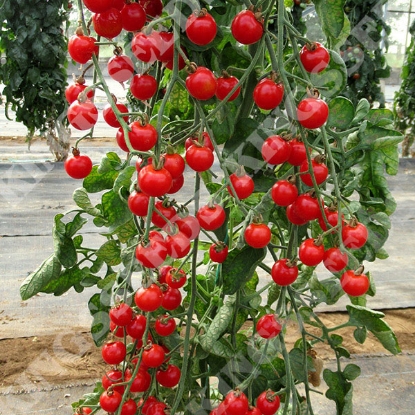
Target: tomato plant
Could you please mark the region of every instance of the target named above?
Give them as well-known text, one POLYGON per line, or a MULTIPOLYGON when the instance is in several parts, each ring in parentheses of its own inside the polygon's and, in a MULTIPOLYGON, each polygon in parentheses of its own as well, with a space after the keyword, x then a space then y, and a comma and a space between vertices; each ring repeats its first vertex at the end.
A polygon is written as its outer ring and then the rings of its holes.
MULTIPOLYGON (((366 297, 375 294, 375 275, 363 274, 360 265, 386 256, 383 246, 387 239, 395 203, 383 175, 397 173, 399 133, 392 129, 391 111, 372 109, 364 98, 356 105, 340 95, 347 82, 347 68, 330 41, 323 49, 325 70, 317 71, 299 58, 301 49, 316 40, 303 37, 291 24, 284 0, 262 4, 262 11, 227 2, 225 14, 221 2, 212 2, 201 15, 178 2, 166 4, 162 14, 157 1, 139 2, 147 17, 143 30, 128 34, 131 43, 124 54, 132 56, 139 79, 149 75, 154 80, 145 100, 134 98, 134 82, 130 82, 128 115, 117 107, 94 53, 91 57, 98 81, 88 89, 102 88, 120 126, 113 136, 121 149, 108 153, 92 168, 74 194, 75 210, 55 217, 53 254, 21 284, 21 296, 25 300, 41 292, 63 294, 72 287, 79 292, 88 287, 94 291, 87 306, 93 318, 91 333, 109 367, 107 379, 73 405, 75 409, 89 406, 121 414, 137 408, 146 415, 188 414, 193 407, 219 415, 260 414, 271 415, 280 409, 286 414, 313 413, 314 390, 308 374, 317 372, 312 357, 317 355, 322 344, 331 348, 338 364, 322 372, 339 415, 348 414, 351 403, 351 379, 359 376, 358 366, 343 364, 348 355, 336 330, 344 326, 355 326, 356 340, 363 341, 361 332, 371 331, 392 354, 400 351, 394 335, 380 314, 367 308, 366 297), (321 304, 333 305, 344 295, 350 319, 343 326, 326 328, 314 308, 321 304), (90 248, 80 233, 89 218, 97 228, 103 245, 90 248), (191 26, 208 24, 209 30, 192 32, 191 26), (287 333, 298 338, 293 345, 286 344, 287 333), (320 329, 318 337, 308 332, 309 325, 320 329)), ((347 29, 341 3, 316 1, 316 9, 329 41, 347 29)), ((82 21, 84 34, 89 32, 86 22, 82 21)))

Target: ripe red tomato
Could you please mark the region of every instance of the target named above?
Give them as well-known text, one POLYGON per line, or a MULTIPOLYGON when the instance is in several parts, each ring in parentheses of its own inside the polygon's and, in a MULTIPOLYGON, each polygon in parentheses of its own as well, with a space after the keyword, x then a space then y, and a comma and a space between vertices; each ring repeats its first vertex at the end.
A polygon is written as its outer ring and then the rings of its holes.
MULTIPOLYGON (((140 369, 131 383, 130 392, 135 393, 137 393, 146 392, 149 388, 151 384, 152 379, 150 374, 145 370, 141 370, 141 366, 140 369)), ((126 381, 130 381, 132 376, 131 372, 126 371, 125 380, 126 381)))
POLYGON ((237 415, 244 414, 248 411, 249 404, 248 400, 245 394, 239 390, 231 390, 225 397, 223 402, 226 409, 226 415, 237 415))
POLYGON ((78 63, 83 64, 87 63, 92 57, 94 53, 98 56, 98 48, 95 44, 95 40, 93 37, 75 34, 69 38, 68 45, 68 50, 69 54, 74 61, 78 63))
POLYGON ((147 216, 148 212, 149 200, 149 196, 146 194, 142 192, 136 191, 134 191, 129 195, 128 200, 128 204, 129 208, 134 215, 139 216, 147 216))
POLYGON ((300 59, 303 66, 306 71, 310 73, 318 73, 324 70, 328 65, 330 60, 330 56, 328 51, 321 43, 317 42, 313 42, 312 44, 308 44, 304 45, 300 51, 300 59))
POLYGON ((144 10, 142 6, 138 3, 125 3, 125 4, 121 11, 122 25, 123 29, 127 31, 135 32, 142 29, 146 22, 146 15, 144 10))
POLYGON ((86 8, 95 13, 100 13, 105 11, 113 7, 113 0, 83 0, 83 2, 86 8))
POLYGON ((104 391, 101 395, 99 401, 102 410, 108 412, 108 413, 112 413, 116 412, 121 403, 122 399, 122 395, 116 391, 111 390, 109 391, 104 391))
POLYGON ((193 144, 186 150, 185 157, 187 163, 191 169, 198 172, 202 172, 210 169, 214 162, 214 154, 208 147, 202 146, 198 144, 193 144))
POLYGON ((162 157, 164 161, 163 167, 169 171, 173 179, 177 178, 182 175, 183 175, 185 168, 185 162, 183 158, 180 154, 176 153, 167 153, 162 155, 162 157))
POLYGON ((196 217, 199 222, 200 226, 205 230, 209 231, 213 231, 221 227, 224 223, 226 218, 226 214, 222 206, 217 204, 213 204, 213 206, 206 205, 201 207, 196 214, 196 217))
MULTIPOLYGON (((149 287, 145 288, 146 287, 140 287, 135 294, 134 299, 136 304, 138 308, 145 312, 152 312, 158 309, 161 305, 163 295, 160 287, 153 283, 149 287)), ((127 328, 128 331, 128 325, 127 328)))
POLYGON ((346 248, 355 249, 359 249, 364 246, 368 239, 368 231, 366 227, 363 223, 358 222, 356 223, 351 223, 348 225, 343 226, 342 231, 342 239, 343 243, 346 248))
POLYGON ((270 228, 266 224, 262 223, 255 223, 253 222, 246 227, 244 234, 245 242, 250 246, 257 249, 266 247, 271 240, 271 236, 272 236, 270 228))
POLYGON ((205 10, 192 13, 187 20, 185 29, 187 36, 191 42, 197 45, 202 46, 206 45, 213 41, 216 35, 217 30, 217 26, 214 18, 205 10))
MULTIPOLYGON (((65 89, 65 97, 69 104, 71 104, 76 100, 78 100, 79 94, 84 91, 87 87, 88 86, 78 81, 73 84, 69 86, 65 89)), ((91 100, 94 96, 94 90, 90 89, 87 93, 87 98, 91 100)))
POLYGON ((278 83, 268 78, 263 79, 255 86, 253 94, 253 98, 258 107, 264 110, 271 110, 276 108, 282 101, 284 94, 284 88, 282 83, 278 83))
POLYGON ((156 268, 160 266, 167 259, 168 249, 166 243, 163 241, 153 239, 152 241, 151 238, 149 243, 145 245, 141 244, 141 243, 137 245, 136 251, 135 255, 139 263, 145 267, 150 268, 156 268))
MULTIPOLYGON (((216 96, 219 100, 224 100, 226 97, 237 84, 240 81, 236 77, 228 75, 223 75, 217 79, 217 83, 216 96)), ((239 86, 229 98, 228 102, 235 100, 239 96, 241 89, 239 86)))
MULTIPOLYGON (((136 340, 141 340, 145 332, 146 324, 147 324, 147 320, 145 316, 137 313, 127 325, 126 328, 127 334, 132 338, 136 340)), ((145 293, 140 295, 144 295, 150 297, 149 293, 145 293)), ((147 300, 148 299, 144 298, 140 300, 139 301, 141 305, 141 301, 147 300)), ((152 295, 151 297, 151 298, 153 302, 152 295)), ((153 291, 156 292, 156 290, 153 291)), ((153 294, 155 293, 150 293, 153 294)))
POLYGON ((165 314, 166 315, 161 315, 157 317, 155 324, 155 330, 157 334, 163 337, 169 336, 175 332, 176 328, 176 323, 174 318, 165 314))
POLYGON ((142 32, 137 32, 133 38, 131 45, 132 51, 136 58, 146 63, 154 63, 158 59, 159 53, 159 46, 158 37, 150 35, 147 35, 142 32))
POLYGON ((124 337, 124 333, 125 333, 124 327, 120 326, 120 327, 118 326, 110 320, 110 331, 115 337, 122 338, 124 337))
POLYGON ((289 141, 289 143, 291 150, 290 155, 287 161, 292 165, 294 166, 298 166, 302 164, 306 159, 306 151, 307 151, 303 142, 298 140, 299 139, 295 138, 289 141))
POLYGON ((247 415, 262 415, 260 411, 257 407, 253 406, 250 405, 248 410, 246 414, 247 415))
POLYGON ((331 272, 338 272, 342 270, 347 266, 348 262, 348 258, 347 253, 343 252, 337 247, 332 247, 325 251, 323 262, 324 266, 331 272))
POLYGON ((83 179, 89 175, 93 167, 92 162, 89 156, 85 155, 80 155, 79 150, 75 151, 75 149, 72 157, 68 157, 64 163, 64 167, 67 174, 71 177, 75 179, 83 179))
POLYGON ((228 255, 228 246, 223 243, 215 243, 210 246, 209 251, 209 256, 212 261, 218 263, 223 263, 226 259, 228 255))
POLYGON ((125 4, 125 0, 113 0, 112 5, 112 7, 114 7, 121 11, 123 8, 125 4))
POLYGON ((275 183, 272 187, 271 192, 271 196, 275 204, 279 206, 288 206, 295 202, 298 195, 298 190, 295 184, 288 180, 281 179, 275 183))
MULTIPOLYGON (((153 18, 157 17, 161 15, 163 10, 163 5, 161 1, 162 0, 140 0, 139 3, 143 8, 146 14, 152 18, 153 18)), ((152 19, 146 19, 149 21, 152 19)))
POLYGON ((268 390, 261 393, 258 397, 256 402, 256 406, 260 411, 264 415, 274 415, 278 410, 280 406, 280 399, 278 395, 275 395, 273 391, 268 390))
POLYGON ((108 364, 113 365, 117 365, 121 363, 125 359, 126 355, 126 347, 123 342, 119 341, 112 341, 114 342, 105 343, 101 350, 101 354, 104 361, 108 364))
MULTIPOLYGON (((102 377, 102 385, 105 390, 106 390, 111 386, 122 381, 123 376, 122 371, 118 370, 108 370, 102 377)), ((113 387, 113 390, 117 391, 118 393, 123 394, 125 389, 124 385, 119 385, 121 386, 117 386, 113 387)))
POLYGON ((316 219, 321 217, 321 213, 317 198, 307 193, 298 196, 293 204, 293 208, 298 216, 308 221, 316 219))
MULTIPOLYGON (((327 166, 324 162, 319 161, 318 156, 312 160, 311 165, 317 185, 322 184, 327 178, 329 172, 327 166)), ((308 186, 312 187, 313 185, 312 178, 310 173, 305 173, 309 171, 309 165, 307 159, 301 164, 300 169, 300 178, 302 182, 308 186)))
MULTIPOLYGON (((324 210, 324 214, 327 220, 327 221, 331 227, 336 227, 338 223, 338 211, 334 210, 330 207, 325 207, 324 210)), ((328 229, 326 224, 323 218, 323 214, 318 218, 318 222, 320 226, 323 231, 327 231, 328 229)))
MULTIPOLYGON (((180 54, 178 58, 178 67, 179 71, 185 68, 186 66, 186 62, 182 55, 180 54)), ((173 59, 166 61, 165 64, 166 68, 170 70, 173 70, 174 63, 173 59)), ((186 55, 185 49, 184 51, 183 48, 181 49, 183 54, 186 55)))
POLYGON ((256 331, 259 336, 266 339, 270 339, 275 337, 282 331, 282 327, 277 318, 275 314, 266 314, 259 319, 256 325, 256 331))
POLYGON ((296 214, 295 209, 294 203, 290 204, 292 205, 287 206, 286 211, 287 219, 293 224, 299 226, 301 226, 307 223, 308 221, 300 217, 296 214))
POLYGON ((167 201, 165 202, 161 201, 157 201, 155 204, 155 209, 152 214, 152 223, 156 226, 162 229, 166 226, 167 223, 166 220, 173 222, 177 214, 175 207, 167 201))
POLYGON ((153 344, 149 347, 144 349, 142 355, 142 361, 144 365, 150 368, 154 368, 159 366, 164 362, 165 358, 165 352, 163 348, 159 345, 157 344, 153 344))
MULTIPOLYGON (((133 76, 134 70, 134 65, 131 59, 126 55, 122 54, 118 54, 110 58, 107 64, 107 68, 109 76, 113 79, 119 82, 124 82, 129 80, 133 76)), ((131 4, 136 4, 135 2, 131 4)))
POLYGON ((304 127, 308 129, 315 129, 321 127, 327 120, 329 113, 328 105, 322 99, 310 97, 304 99, 298 104, 297 109, 297 118, 299 123, 304 127))
POLYGON ((283 258, 275 262, 271 270, 271 275, 274 282, 281 286, 287 286, 293 283, 297 279, 299 271, 297 265, 291 263, 289 259, 283 258))
POLYGON ((341 285, 346 294, 355 297, 363 295, 368 291, 370 284, 369 278, 364 274, 356 274, 354 270, 349 270, 342 274, 340 281, 341 285))
POLYGON ((243 10, 236 15, 233 20, 231 24, 231 32, 234 38, 240 43, 246 45, 252 44, 258 42, 261 38, 264 32, 263 19, 261 18, 258 20, 254 13, 249 10, 243 10))
POLYGON ((186 274, 184 270, 179 270, 176 268, 171 268, 166 274, 166 282, 170 287, 178 289, 183 287, 185 284, 187 280, 186 274))
MULTIPOLYGON (((116 116, 110 104, 108 102, 104 108, 103 113, 103 117, 107 124, 114 128, 118 128, 122 127, 116 116)), ((124 104, 120 103, 115 103, 116 106, 120 112, 121 113, 128 113, 128 109, 124 104)), ((129 117, 127 116, 123 116, 124 122, 128 122, 129 117)))
POLYGON ((137 410, 137 406, 136 402, 132 399, 131 398, 124 402, 124 403, 122 406, 120 415, 135 415, 137 410))
POLYGON ((150 99, 157 92, 158 86, 156 79, 152 76, 147 74, 139 75, 141 74, 136 74, 132 79, 130 85, 130 91, 133 96, 138 99, 144 101, 150 99))
POLYGON ((125 326, 129 323, 131 322, 133 315, 133 311, 131 307, 127 304, 125 303, 121 303, 111 308, 109 312, 109 316, 112 322, 113 322, 118 326, 125 326))
POLYGON ((261 153, 264 160, 268 163, 272 165, 276 165, 281 164, 287 161, 291 151, 291 148, 288 142, 282 137, 278 135, 274 135, 267 138, 264 142, 261 149, 261 153))
POLYGON ((323 244, 318 244, 313 238, 309 238, 302 242, 299 248, 299 253, 298 251, 299 258, 304 265, 311 266, 315 266, 322 262, 324 258, 324 254, 325 252, 323 244))
MULTIPOLYGON (((242 174, 232 173, 229 178, 231 182, 236 194, 240 200, 246 199, 253 193, 255 185, 253 180, 250 176, 245 173, 242 174)), ((232 196, 234 196, 232 188, 228 185, 227 189, 232 196)))
POLYGON ((179 382, 181 376, 181 372, 180 368, 175 365, 171 364, 169 364, 165 370, 161 369, 157 370, 156 375, 156 379, 159 384, 164 387, 171 388, 175 387, 179 382))
MULTIPOLYGON (((156 129, 150 124, 144 124, 140 121, 133 121, 129 126, 131 130, 128 134, 131 146, 138 151, 148 151, 152 149, 156 144, 158 139, 158 134, 156 129)), ((119 130, 117 134, 121 135, 125 143, 125 139, 123 130, 119 130)), ((118 143, 118 137, 117 140, 118 143)))
POLYGON ((98 119, 98 111, 96 107, 92 102, 88 100, 82 103, 76 100, 69 106, 67 113, 67 117, 70 124, 75 128, 79 130, 87 130, 93 127, 96 123, 98 119))
POLYGON ((201 144, 205 147, 209 148, 213 153, 214 151, 214 147, 212 143, 211 139, 208 133, 204 131, 201 135, 200 140, 199 138, 194 136, 190 137, 187 138, 185 142, 185 149, 187 150, 190 146, 195 144, 195 142, 199 142, 201 144))
POLYGON ((183 174, 175 178, 173 178, 172 183, 172 185, 167 194, 172 194, 176 193, 183 187, 184 183, 184 176, 183 174))
POLYGON ((168 192, 172 185, 172 178, 169 172, 164 168, 156 169, 151 165, 147 165, 142 168, 138 174, 138 184, 141 190, 150 196, 156 197, 160 197, 164 195, 168 192))
POLYGON ((194 216, 190 215, 187 216, 183 217, 181 217, 175 221, 175 223, 178 227, 180 231, 186 235, 190 240, 193 240, 199 235, 200 231, 200 224, 198 220, 194 216))
POLYGON ((108 39, 112 39, 120 34, 122 30, 122 19, 120 11, 113 7, 103 12, 94 14, 93 13, 92 19, 95 32, 100 36, 108 39))
POLYGON ((161 306, 165 309, 171 311, 172 311, 179 307, 182 301, 182 297, 181 293, 178 289, 170 287, 168 287, 167 292, 166 290, 163 294, 162 302, 161 306))
POLYGON ((191 245, 190 239, 186 235, 179 231, 178 232, 167 236, 166 239, 166 243, 168 250, 168 254, 171 258, 178 259, 185 257, 190 251, 191 245))
POLYGON ((186 87, 190 95, 194 98, 198 100, 207 100, 211 98, 215 95, 217 87, 217 81, 215 75, 209 69, 205 67, 199 66, 195 72, 189 74, 186 79, 186 87))

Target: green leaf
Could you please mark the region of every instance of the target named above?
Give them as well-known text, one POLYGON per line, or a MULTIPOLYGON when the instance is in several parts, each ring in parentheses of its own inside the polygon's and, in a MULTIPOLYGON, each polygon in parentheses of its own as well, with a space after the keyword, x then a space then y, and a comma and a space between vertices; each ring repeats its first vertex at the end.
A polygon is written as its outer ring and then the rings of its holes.
POLYGON ((127 166, 126 168, 122 170, 116 179, 114 183, 114 187, 113 188, 114 192, 118 193, 123 187, 127 189, 127 190, 130 188, 131 184, 131 179, 136 170, 135 166, 127 166))
POLYGON ((128 204, 120 198, 118 194, 113 191, 109 191, 102 195, 102 209, 104 218, 107 220, 110 234, 111 233, 115 232, 117 228, 123 225, 132 219, 132 214, 128 207, 128 204))
POLYGON ((370 110, 370 104, 367 99, 361 99, 358 103, 356 110, 355 116, 352 122, 353 124, 357 124, 363 120, 368 114, 370 110))
POLYGON ((67 235, 66 226, 61 220, 64 216, 63 214, 57 214, 54 219, 54 225, 52 233, 54 244, 55 257, 59 260, 64 267, 69 268, 73 267, 77 261, 77 254, 74 243, 70 236, 67 235))
POLYGON ((396 336, 391 328, 386 321, 383 320, 384 314, 367 308, 355 305, 348 305, 347 308, 349 315, 349 323, 358 327, 365 327, 378 339, 385 349, 389 351, 393 354, 397 354, 401 352, 396 336))
POLYGON ((107 265, 111 266, 115 266, 121 263, 121 250, 119 242, 115 240, 110 240, 105 243, 100 247, 96 253, 96 256, 104 261, 107 265))
POLYGON ((98 282, 97 285, 98 288, 103 290, 108 291, 111 289, 115 282, 117 277, 117 275, 116 273, 112 273, 108 275, 103 279, 98 282))
MULTIPOLYGON (((304 355, 303 351, 298 347, 292 349, 289 353, 290 363, 292 372, 295 378, 301 382, 305 382, 307 380, 308 374, 304 369, 305 366, 304 355)), ((308 367, 312 367, 312 360, 310 356, 307 356, 307 363, 308 367)))
POLYGON ((347 379, 342 372, 334 372, 326 368, 323 372, 323 376, 324 380, 329 388, 326 392, 326 397, 331 400, 335 402, 338 415, 353 415, 353 406, 352 402, 353 386, 347 379))
POLYGON ((117 153, 113 152, 108 152, 101 160, 100 164, 98 167, 98 172, 102 174, 110 172, 115 170, 117 171, 121 169, 122 163, 120 158, 117 153))
POLYGON ((358 327, 355 329, 353 334, 355 339, 358 343, 363 344, 365 341, 367 337, 367 331, 366 327, 358 327))
POLYGON ((344 130, 348 128, 352 121, 354 117, 355 112, 353 104, 350 100, 344 97, 336 97, 330 101, 328 105, 329 107, 329 117, 327 123, 328 127, 334 127, 338 130, 344 130))
POLYGON ((222 144, 226 142, 233 135, 235 123, 235 118, 237 107, 233 103, 229 103, 223 107, 217 114, 212 125, 213 135, 217 144, 222 144))
POLYGON ((360 367, 354 364, 349 364, 344 368, 343 373, 344 376, 347 380, 352 381, 354 380, 361 375, 361 371, 360 367))
POLYGON ((110 330, 109 331, 110 318, 109 320, 110 301, 104 296, 102 294, 96 293, 90 299, 88 303, 88 307, 92 316, 93 316, 93 321, 91 327, 91 333, 94 341, 97 347, 101 346, 106 339, 110 330))
POLYGON ((232 346, 228 340, 224 338, 222 338, 217 341, 214 342, 210 351, 214 355, 228 359, 232 358, 235 354, 235 352, 232 347, 232 346))
POLYGON ((118 237, 119 241, 122 243, 126 243, 132 238, 137 235, 138 232, 135 223, 133 219, 131 219, 131 220, 121 226, 114 231, 114 232, 118 237))
POLYGON ((320 281, 314 273, 309 281, 310 291, 316 296, 318 300, 318 304, 323 302, 329 305, 335 304, 342 295, 344 295, 344 291, 342 289, 338 278, 333 277, 320 281))
POLYGON ((58 260, 53 253, 49 258, 44 261, 39 267, 24 280, 20 288, 20 295, 23 301, 27 300, 42 291, 45 286, 51 281, 56 279, 60 277, 61 271, 61 264, 59 260, 58 260))
POLYGON ((91 173, 85 178, 83 182, 83 186, 88 193, 96 193, 108 189, 112 189, 115 181, 118 175, 118 171, 112 170, 107 171, 103 173, 98 172, 98 166, 93 166, 91 173))
POLYGON ((371 123, 375 125, 378 125, 384 121, 387 121, 387 124, 393 123, 394 119, 394 115, 392 111, 388 109, 384 108, 379 108, 377 109, 371 109, 368 114, 367 116, 367 120, 371 123))
POLYGON ((87 277, 90 273, 88 268, 81 269, 77 266, 64 270, 57 279, 54 279, 47 284, 41 291, 47 293, 52 293, 56 296, 60 296, 66 292, 72 287, 80 283, 83 279, 87 277))
POLYGON ((323 31, 327 37, 333 39, 337 39, 341 33, 343 29, 345 16, 344 11, 344 6, 345 0, 313 0, 316 10, 321 22, 323 31))
POLYGON ((266 249, 257 249, 247 246, 246 246, 240 250, 234 249, 229 252, 228 256, 222 265, 222 276, 224 284, 223 288, 224 294, 233 294, 246 282, 253 276, 257 266, 265 257, 266 253, 266 249))
POLYGON ((77 205, 87 213, 91 215, 96 217, 101 215, 101 211, 98 208, 94 207, 90 200, 89 196, 85 188, 79 188, 74 191, 73 195, 73 199, 77 205))

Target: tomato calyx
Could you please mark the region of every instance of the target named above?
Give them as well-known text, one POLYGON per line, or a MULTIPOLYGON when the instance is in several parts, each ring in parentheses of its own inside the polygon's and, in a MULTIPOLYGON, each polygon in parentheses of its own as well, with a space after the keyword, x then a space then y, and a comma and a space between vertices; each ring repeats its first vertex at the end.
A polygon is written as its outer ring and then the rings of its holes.
POLYGON ((80 156, 81 152, 80 154, 80 151, 78 147, 73 147, 72 150, 72 155, 75 157, 80 156))
POLYGON ((362 275, 364 272, 364 266, 362 265, 360 265, 354 272, 355 275, 358 276, 362 275))
POLYGON ((208 13, 208 12, 206 8, 202 8, 202 9, 199 10, 199 9, 194 10, 193 13, 195 16, 199 18, 204 17, 209 14, 208 13))
POLYGON ((186 71, 190 74, 192 74, 196 72, 198 68, 197 64, 194 62, 189 62, 186 67, 186 71))
POLYGON ((311 88, 311 89, 307 87, 307 97, 312 98, 319 99, 320 97, 320 93, 318 89, 316 88, 311 88))
POLYGON ((317 49, 319 45, 317 42, 307 42, 305 45, 308 51, 312 52, 313 51, 317 49))

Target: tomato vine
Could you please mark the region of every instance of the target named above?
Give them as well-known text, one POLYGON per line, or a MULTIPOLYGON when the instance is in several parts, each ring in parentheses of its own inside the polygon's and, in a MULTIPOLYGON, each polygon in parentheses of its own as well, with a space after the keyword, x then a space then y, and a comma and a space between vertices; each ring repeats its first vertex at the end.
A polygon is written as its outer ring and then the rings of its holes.
MULTIPOLYGON (((367 99, 360 99, 357 104, 339 95, 346 89, 348 74, 344 61, 334 49, 317 45, 297 30, 283 0, 263 2, 261 11, 220 0, 201 13, 179 1, 130 35, 136 76, 152 75, 159 89, 145 101, 138 99, 129 113, 118 108, 96 58, 96 47, 113 40, 90 42, 94 33, 79 13, 82 25, 71 40, 70 55, 94 63, 97 82, 82 92, 68 116, 89 136, 96 112, 87 92, 98 87, 105 91, 108 103, 120 125, 114 136, 121 152, 110 152, 89 172, 83 161, 80 171, 85 177, 72 196, 77 207, 56 216, 53 231, 55 251, 21 285, 21 297, 26 300, 39 292, 61 295, 73 287, 78 293, 89 287, 94 292, 87 305, 93 319, 91 333, 106 363, 112 365, 93 391, 72 405, 78 413, 97 412, 100 408, 118 414, 136 410, 147 415, 209 411, 213 414, 261 413, 265 415, 313 413, 312 396, 322 377, 328 386, 327 397, 335 402, 337 414, 351 414, 353 380, 361 374, 358 366, 346 362, 350 355, 335 327, 327 328, 314 309, 320 304, 334 305, 342 296, 349 295, 347 326, 355 327, 354 338, 363 344, 369 331, 393 354, 400 352, 396 337, 380 313, 367 308, 366 297, 375 295, 375 279, 361 264, 388 257, 383 246, 389 234, 390 216, 396 207, 384 174, 397 174, 400 133, 393 130, 393 113, 385 109, 372 109, 367 99), (208 39, 197 37, 197 45, 186 36, 184 21, 211 16, 217 26, 215 39, 210 18, 208 39), (81 229, 91 218, 103 239, 101 247, 86 246, 81 229), (318 353, 320 343, 330 344, 337 362, 336 370, 323 369, 318 353), (217 77, 237 77, 224 95, 217 97, 217 77), (286 345, 285 334, 292 330, 290 322, 296 321, 299 337, 293 346, 286 345), (312 54, 316 49, 322 58, 302 64, 301 53, 312 54), (242 21, 253 29, 244 31, 242 21)), ((347 27, 342 1, 314 1, 329 46, 347 27)), ((83 1, 88 8, 105 7, 103 2, 83 1)), ((76 142, 73 158, 79 157, 82 138, 76 142)))

